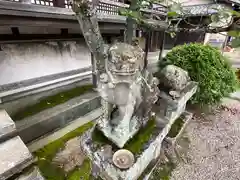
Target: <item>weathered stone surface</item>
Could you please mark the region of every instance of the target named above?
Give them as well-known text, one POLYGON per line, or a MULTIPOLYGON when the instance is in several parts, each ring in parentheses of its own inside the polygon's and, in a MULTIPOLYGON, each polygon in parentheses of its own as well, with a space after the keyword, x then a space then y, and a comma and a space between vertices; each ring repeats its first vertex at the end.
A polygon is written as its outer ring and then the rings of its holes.
POLYGON ((45 180, 45 179, 41 174, 38 168, 36 167, 35 167, 29 171, 26 173, 25 173, 19 177, 14 180, 45 180))
POLYGON ((11 118, 8 114, 4 109, 0 109, 0 140, 1 140, 7 137, 15 131, 16 131, 16 127, 15 124, 11 118))
POLYGON ((65 126, 69 123, 80 117, 85 115, 91 111, 100 107, 100 100, 99 96, 95 93, 94 92, 90 92, 70 100, 62 104, 61 104, 49 109, 47 109, 37 114, 26 118, 20 121, 17 121, 16 124, 19 135, 25 143, 28 143, 52 131, 65 126), (28 135, 31 134, 31 136, 28 135))
POLYGON ((169 65, 162 69, 160 75, 161 73, 160 80, 162 84, 171 90, 181 91, 187 84, 190 80, 189 75, 188 77, 188 72, 176 66, 172 65, 169 65))
POLYGON ((131 152, 131 151, 125 149, 121 149, 117 151, 116 151, 113 156, 113 161, 114 165, 121 169, 127 169, 131 167, 133 165, 134 161, 134 156, 131 152))
POLYGON ((98 84, 98 91, 102 99, 103 116, 97 121, 97 126, 104 134, 107 137, 116 144, 120 148, 138 131, 148 118, 152 105, 157 99, 158 90, 157 85, 157 79, 152 77, 151 73, 147 71, 143 72, 144 64, 144 53, 140 47, 122 43, 116 43, 109 48, 109 58, 106 64, 106 73, 102 73, 99 78, 100 80, 98 84))
POLYGON ((136 159, 134 163, 130 168, 125 170, 121 170, 114 165, 112 161, 112 157, 107 158, 109 159, 104 158, 103 154, 100 151, 100 149, 95 149, 94 147, 94 143, 91 138, 91 131, 93 130, 90 130, 85 133, 84 134, 81 139, 81 145, 83 149, 87 156, 91 159, 92 163, 96 165, 98 170, 99 168, 100 175, 103 179, 112 180, 137 180, 139 177, 144 171, 146 167, 160 155, 160 151, 162 143, 163 140, 168 133, 170 129, 172 124, 174 123, 175 119, 173 119, 168 122, 164 128, 159 128, 157 133, 154 133, 152 137, 147 144, 148 144, 144 150, 140 153, 139 154, 141 155, 136 156, 136 159))
POLYGON ((167 119, 169 120, 178 118, 185 110, 186 104, 189 99, 193 96, 197 89, 197 83, 192 81, 190 81, 186 87, 182 90, 179 98, 174 99, 165 92, 163 91, 161 91, 160 95, 161 99, 159 99, 159 103, 158 101, 159 106, 154 107, 154 110, 157 115, 163 119, 167 119))
POLYGON ((20 172, 31 163, 33 158, 27 147, 25 145, 19 136, 18 136, 4 142, 0 144, 0 155, 1 153, 0 160, 0 180, 4 180, 16 173, 20 172))
POLYGON ((79 142, 80 141, 79 137, 76 137, 76 138, 69 140, 65 145, 64 149, 57 153, 53 160, 53 163, 60 167, 64 169, 65 172, 68 172, 72 170, 76 167, 81 166, 85 158, 85 156, 82 152, 79 142))

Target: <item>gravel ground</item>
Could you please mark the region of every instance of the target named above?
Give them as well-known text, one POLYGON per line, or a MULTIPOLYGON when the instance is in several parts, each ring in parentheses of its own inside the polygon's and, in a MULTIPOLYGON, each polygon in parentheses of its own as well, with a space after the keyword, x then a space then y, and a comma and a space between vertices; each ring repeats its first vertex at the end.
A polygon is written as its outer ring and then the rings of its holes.
POLYGON ((190 141, 190 145, 187 151, 187 162, 185 163, 181 161, 173 171, 172 173, 171 180, 240 180, 240 101, 237 101, 226 99, 221 107, 210 114, 206 115, 202 114, 201 116, 194 116, 193 120, 189 124, 186 129, 186 133, 187 133, 190 141))

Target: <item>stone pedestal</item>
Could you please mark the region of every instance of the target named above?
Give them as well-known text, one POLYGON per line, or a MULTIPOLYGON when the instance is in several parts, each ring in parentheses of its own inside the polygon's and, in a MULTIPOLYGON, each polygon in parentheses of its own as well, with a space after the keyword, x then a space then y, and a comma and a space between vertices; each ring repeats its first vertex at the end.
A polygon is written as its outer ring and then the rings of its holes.
MULTIPOLYGON (((196 92, 197 86, 197 82, 189 82, 186 86, 181 92, 179 98, 175 99, 171 98, 171 96, 166 93, 162 91, 160 95, 161 98, 158 103, 154 107, 154 111, 156 115, 156 126, 151 133, 151 138, 145 143, 141 145, 142 149, 140 153, 134 154, 135 160, 134 164, 130 168, 126 170, 120 169, 115 166, 112 160, 114 154, 119 148, 112 144, 121 142, 125 142, 126 139, 121 137, 114 137, 110 136, 106 137, 114 143, 106 142, 106 144, 99 147, 99 144, 92 139, 92 134, 95 127, 85 133, 81 138, 81 146, 83 150, 90 159, 93 165, 94 169, 98 171, 93 173, 98 175, 105 180, 137 180, 145 171, 147 167, 159 157, 161 148, 162 142, 170 130, 172 125, 175 121, 185 111, 186 103, 192 96, 196 92)), ((135 136, 129 133, 129 137, 133 137, 135 136)), ((104 135, 108 134, 105 131, 104 135)), ((127 149, 127 147, 122 147, 125 148, 127 149)), ((112 134, 112 132, 108 132, 112 134)))
POLYGON ((126 142, 130 139, 137 133, 140 128, 140 125, 138 120, 134 117, 133 117, 130 122, 129 126, 126 128, 130 128, 128 130, 125 128, 124 127, 124 131, 116 131, 112 128, 110 124, 109 125, 105 125, 105 128, 99 128, 105 136, 119 147, 123 147, 126 142))
MULTIPOLYGON (((134 162, 133 166, 126 170, 121 170, 114 165, 112 161, 113 154, 118 150, 114 148, 112 152, 104 153, 104 147, 100 147, 96 148, 97 144, 91 139, 94 128, 86 132, 81 138, 81 146, 83 150, 90 159, 93 165, 97 167, 99 176, 105 180, 137 180, 142 174, 150 163, 156 160, 159 156, 162 143, 163 140, 168 133, 171 127, 175 120, 176 119, 171 119, 164 128, 156 126, 155 131, 150 133, 152 133, 152 137, 144 144, 142 144, 143 150, 138 154, 134 154, 135 158, 135 162, 134 162)), ((93 173, 96 174, 96 172, 93 173)))
POLYGON ((194 95, 197 89, 197 87, 198 83, 191 81, 186 85, 186 86, 180 93, 180 97, 178 98, 173 99, 169 94, 163 91, 161 91, 160 96, 160 98, 157 106, 154 107, 154 111, 157 115, 159 117, 162 119, 170 120, 173 119, 177 119, 185 110, 187 101, 194 95))

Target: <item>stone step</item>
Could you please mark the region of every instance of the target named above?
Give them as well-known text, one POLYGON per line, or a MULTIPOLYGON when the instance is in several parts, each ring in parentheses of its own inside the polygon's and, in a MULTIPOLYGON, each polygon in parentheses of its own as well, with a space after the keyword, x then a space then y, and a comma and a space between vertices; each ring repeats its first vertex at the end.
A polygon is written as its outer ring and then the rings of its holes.
POLYGON ((95 121, 97 119, 102 115, 102 111, 101 108, 98 108, 83 116, 71 122, 71 123, 64 127, 39 138, 35 140, 28 144, 27 145, 27 146, 30 151, 30 152, 34 152, 42 148, 48 144, 61 138, 65 135, 69 133, 79 127, 91 121, 95 121))
POLYGON ((23 174, 14 180, 45 180, 45 179, 41 174, 38 168, 36 167, 33 168, 27 172, 23 174))
POLYGON ((11 118, 8 114, 4 109, 0 109, 0 140, 1 142, 6 140, 6 139, 11 137, 11 135, 13 135, 16 130, 16 128, 15 124, 11 118))
POLYGON ((4 142, 0 144, 0 155, 1 153, 0 160, 0 180, 4 180, 10 177, 15 174, 20 172, 25 168, 30 165, 33 161, 33 159, 32 155, 28 149, 19 136, 17 136, 4 142))
POLYGON ((100 107, 100 99, 96 92, 90 92, 70 100, 65 103, 61 104, 49 109, 47 109, 39 113, 16 122, 17 131, 19 135, 23 140, 26 144, 44 135, 57 129, 63 128, 64 127, 71 122, 80 117, 83 116, 91 111, 100 107))

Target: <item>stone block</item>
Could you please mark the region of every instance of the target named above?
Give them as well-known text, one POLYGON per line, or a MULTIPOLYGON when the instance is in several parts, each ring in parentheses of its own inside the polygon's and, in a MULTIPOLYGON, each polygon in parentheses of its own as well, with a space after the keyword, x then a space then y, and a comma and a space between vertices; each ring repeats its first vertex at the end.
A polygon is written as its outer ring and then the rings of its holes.
POLYGON ((135 161, 133 165, 133 166, 126 170, 121 170, 114 165, 112 161, 112 157, 111 157, 107 159, 106 158, 102 152, 101 148, 95 150, 96 144, 91 138, 91 134, 93 129, 86 132, 85 132, 81 138, 81 146, 83 150, 90 159, 93 165, 99 167, 95 169, 98 169, 99 173, 96 173, 104 179, 107 180, 137 180, 142 174, 148 166, 148 165, 154 161, 159 157, 160 153, 160 151, 163 139, 165 138, 169 131, 172 125, 175 121, 175 119, 171 119, 168 123, 164 128, 157 128, 157 129, 153 134, 151 138, 147 143, 143 145, 144 149, 143 148, 142 152, 137 155, 135 155, 135 161))
POLYGON ((118 131, 114 131, 111 127, 110 123, 103 128, 96 126, 107 138, 117 145, 117 146, 122 148, 128 140, 132 138, 138 131, 141 127, 138 122, 136 117, 133 117, 130 122, 129 129, 123 129, 126 130, 120 133, 118 131))
POLYGON ((8 137, 16 131, 16 127, 15 124, 11 118, 8 114, 4 109, 0 109, 0 141, 2 141, 6 138, 8 137))
POLYGON ((161 118, 169 119, 175 119, 179 117, 185 110, 186 104, 189 99, 194 95, 197 89, 197 83, 195 82, 190 82, 181 93, 181 95, 180 97, 176 99, 172 99, 168 94, 162 91, 160 95, 162 99, 159 101, 160 106, 155 107, 154 110, 161 118))
POLYGON ((19 136, 18 136, 4 142, 0 144, 0 155, 1 153, 0 160, 0 180, 4 180, 10 177, 15 174, 20 172, 25 168, 32 163, 33 158, 31 153, 30 153, 28 149, 19 136))
POLYGON ((52 132, 57 129, 63 128, 64 127, 78 118, 85 115, 95 109, 99 108, 100 106, 100 99, 98 95, 94 92, 90 92, 82 95, 78 97, 72 99, 64 103, 43 111, 32 116, 26 118, 22 120, 16 122, 16 124, 17 130, 19 135, 25 143, 29 143, 34 140, 50 132, 52 132))
POLYGON ((14 180, 45 180, 45 179, 41 174, 38 168, 36 167, 33 168, 29 171, 23 174, 14 180))

